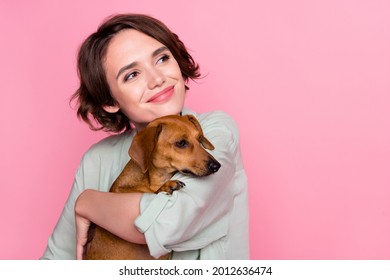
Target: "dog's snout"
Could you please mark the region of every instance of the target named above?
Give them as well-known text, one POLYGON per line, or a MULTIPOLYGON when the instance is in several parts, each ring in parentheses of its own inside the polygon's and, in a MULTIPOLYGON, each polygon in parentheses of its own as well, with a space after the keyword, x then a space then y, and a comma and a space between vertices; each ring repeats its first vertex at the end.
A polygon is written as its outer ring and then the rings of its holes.
POLYGON ((210 159, 208 163, 208 170, 213 173, 217 172, 221 166, 222 165, 218 162, 212 159, 210 159))

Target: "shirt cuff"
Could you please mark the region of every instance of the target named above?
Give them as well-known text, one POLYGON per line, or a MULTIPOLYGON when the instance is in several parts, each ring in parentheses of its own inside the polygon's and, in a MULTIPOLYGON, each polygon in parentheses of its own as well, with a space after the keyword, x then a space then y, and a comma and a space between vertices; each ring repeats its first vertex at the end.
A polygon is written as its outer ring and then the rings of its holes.
POLYGON ((141 233, 145 233, 159 216, 161 212, 169 201, 169 197, 163 193, 155 195, 156 194, 149 194, 147 193, 142 196, 140 203, 140 210, 141 214, 137 217, 135 221, 135 225, 141 233))
POLYGON ((159 237, 155 234, 153 230, 148 230, 155 222, 163 210, 173 197, 177 197, 175 195, 169 196, 164 193, 154 194, 145 193, 142 197, 140 203, 140 210, 141 214, 136 218, 135 223, 136 228, 142 233, 144 233, 150 253, 153 257, 158 258, 163 255, 167 254, 171 251, 164 247, 159 240, 159 237))

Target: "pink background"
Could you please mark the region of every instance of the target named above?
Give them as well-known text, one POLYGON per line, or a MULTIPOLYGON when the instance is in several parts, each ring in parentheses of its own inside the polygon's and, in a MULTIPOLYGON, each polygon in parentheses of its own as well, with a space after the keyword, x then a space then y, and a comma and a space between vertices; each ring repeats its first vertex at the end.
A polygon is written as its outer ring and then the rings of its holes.
POLYGON ((1 105, 0 116, 1 134, 0 259, 36 259, 41 256, 69 192, 75 170, 84 151, 92 144, 107 135, 93 132, 76 118, 75 112, 68 104, 70 96, 77 87, 75 56, 79 44, 108 15, 120 12, 137 12, 150 14, 162 20, 180 36, 200 65, 205 78, 191 85, 186 105, 200 112, 218 109, 225 110, 235 118, 241 130, 243 155, 250 183, 251 239, 251 258, 256 259, 390 259, 390 2, 377 0, 344 0, 312 1, 306 0, 246 1, 182 1, 178 0, 152 1, 10 1, 0 1, 0 80, 1 105))

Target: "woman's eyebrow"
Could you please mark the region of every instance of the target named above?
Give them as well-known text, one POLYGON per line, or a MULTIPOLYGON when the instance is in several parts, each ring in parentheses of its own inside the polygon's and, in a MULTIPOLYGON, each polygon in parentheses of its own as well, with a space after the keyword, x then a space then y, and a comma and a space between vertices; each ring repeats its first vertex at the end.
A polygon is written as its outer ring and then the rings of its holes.
POLYGON ((153 57, 157 56, 163 52, 168 50, 169 49, 165 46, 163 46, 159 48, 154 51, 152 55, 153 57))
MULTIPOLYGON (((118 79, 121 74, 125 71, 136 66, 139 63, 135 62, 132 62, 134 63, 131 63, 122 67, 118 72, 116 79, 118 79)), ((157 49, 152 53, 152 57, 156 57, 157 56, 163 52, 168 50, 169 49, 165 46, 163 46, 157 49)))
POLYGON ((136 66, 137 64, 137 62, 132 62, 134 63, 131 63, 122 67, 118 72, 117 76, 116 77, 117 80, 121 74, 125 71, 136 66))

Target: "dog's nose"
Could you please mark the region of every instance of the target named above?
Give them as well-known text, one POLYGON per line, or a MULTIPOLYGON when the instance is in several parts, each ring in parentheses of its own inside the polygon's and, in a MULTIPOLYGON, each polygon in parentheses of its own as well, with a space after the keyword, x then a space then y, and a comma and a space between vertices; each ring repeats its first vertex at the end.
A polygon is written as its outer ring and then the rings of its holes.
POLYGON ((214 160, 210 159, 208 163, 208 168, 210 172, 214 173, 218 171, 221 166, 222 165, 218 162, 214 160))

